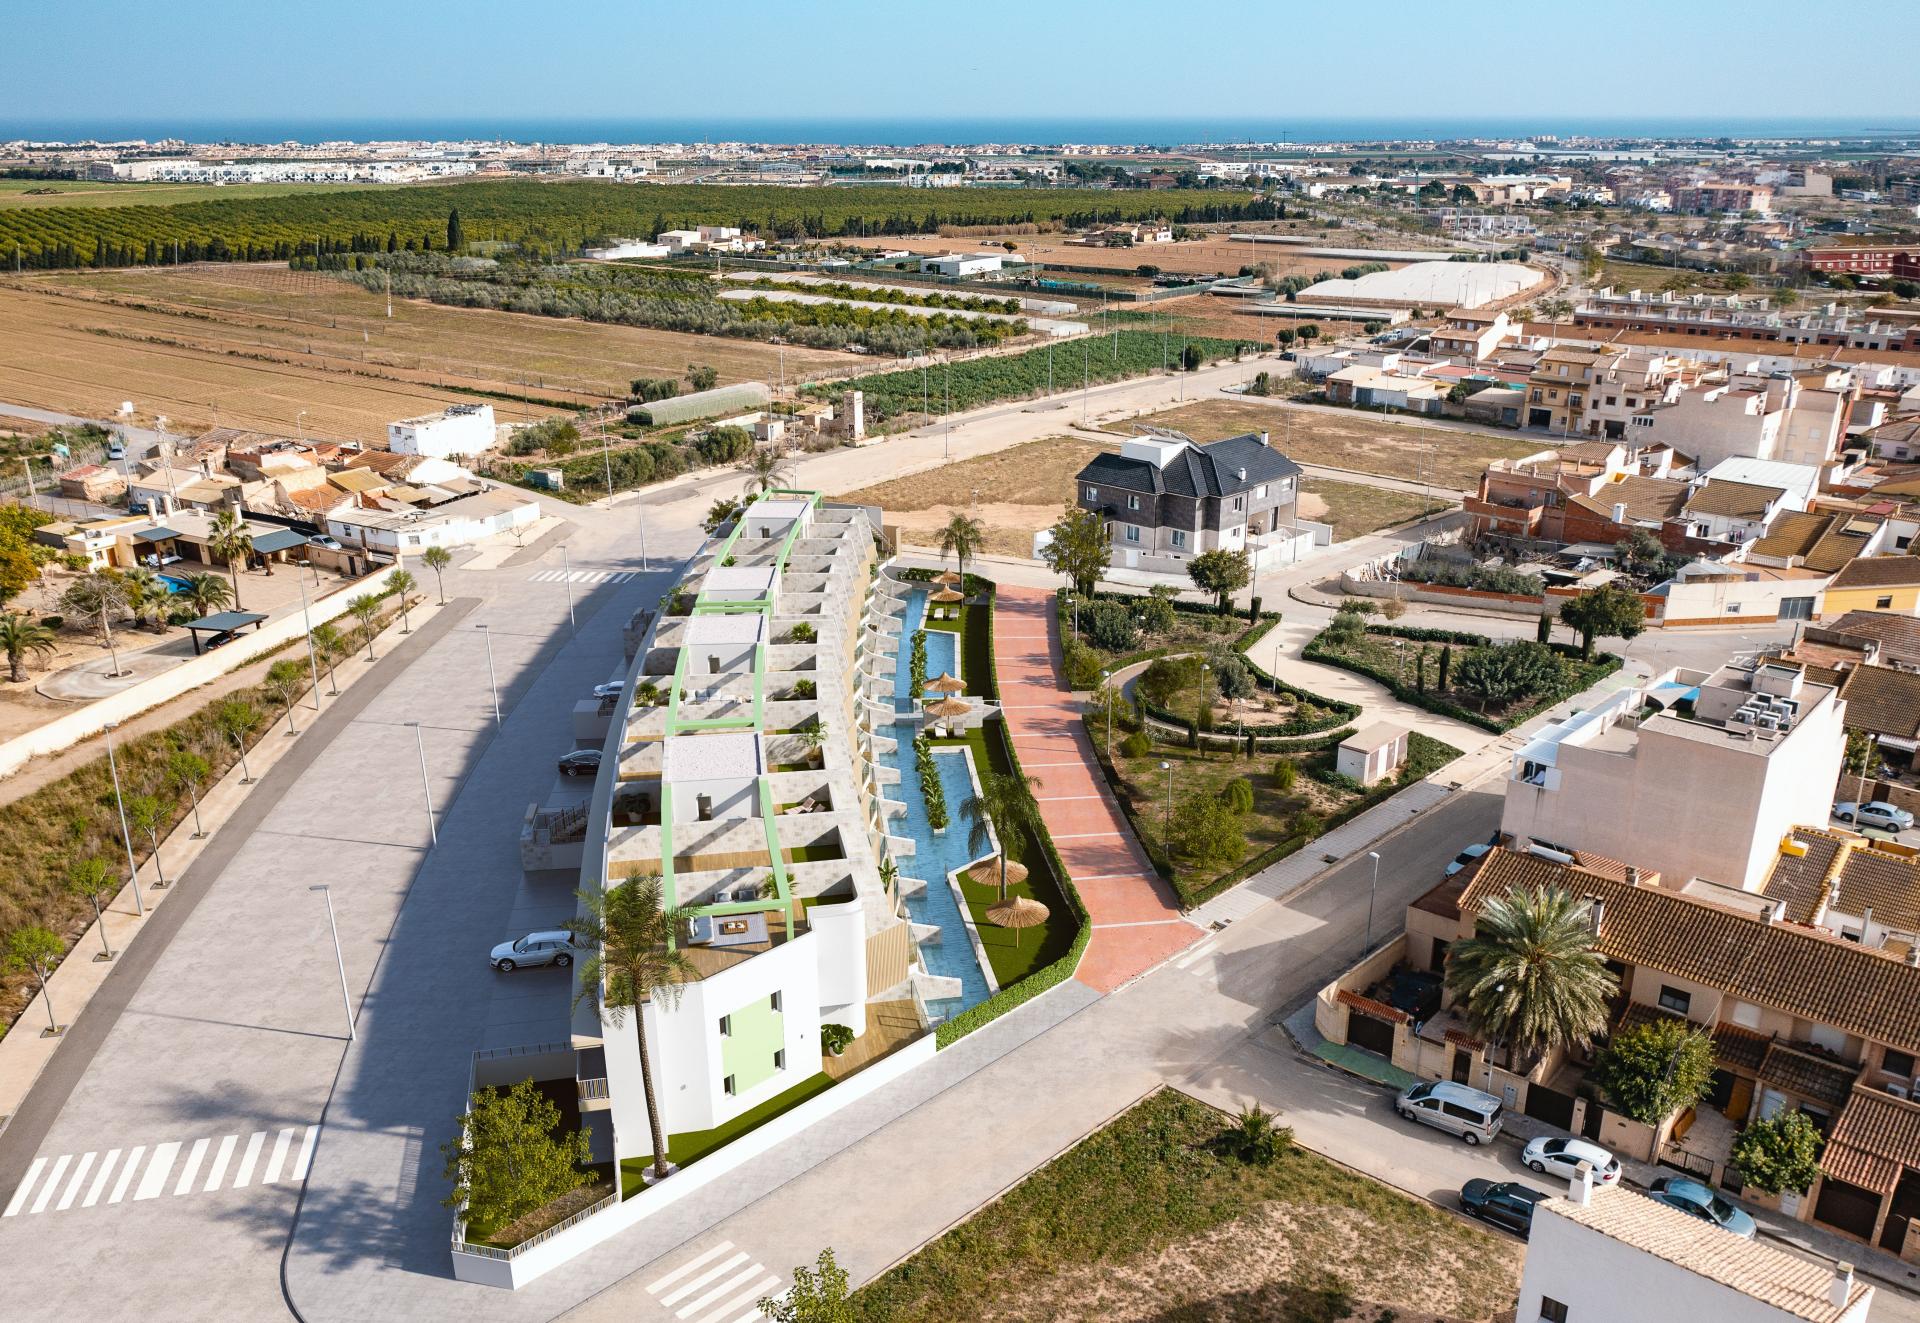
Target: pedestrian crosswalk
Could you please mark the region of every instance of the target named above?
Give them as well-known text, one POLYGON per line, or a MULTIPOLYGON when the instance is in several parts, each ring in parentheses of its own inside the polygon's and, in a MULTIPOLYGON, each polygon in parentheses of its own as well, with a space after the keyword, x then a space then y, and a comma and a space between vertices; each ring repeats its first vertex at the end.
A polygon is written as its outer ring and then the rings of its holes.
POLYGON ((724 1239, 645 1288, 662 1306, 673 1311, 676 1318, 694 1323, 763 1323, 765 1317, 755 1302, 774 1294, 781 1285, 781 1278, 724 1239))
POLYGON ((535 572, 529 576, 529 581, 555 583, 568 582, 578 584, 623 583, 635 577, 636 571, 611 571, 548 569, 535 572))
POLYGON ((35 1158, 0 1214, 2 1218, 83 1207, 153 1200, 167 1194, 174 1196, 305 1180, 321 1126, 312 1125, 255 1131, 243 1138, 237 1134, 122 1148, 35 1158))

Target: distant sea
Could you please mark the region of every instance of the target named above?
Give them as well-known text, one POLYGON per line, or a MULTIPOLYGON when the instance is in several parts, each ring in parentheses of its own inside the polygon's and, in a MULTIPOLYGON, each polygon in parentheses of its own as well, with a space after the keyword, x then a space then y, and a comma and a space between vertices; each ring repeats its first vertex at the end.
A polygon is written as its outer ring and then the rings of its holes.
POLYGON ((230 120, 214 119, 0 119, 0 140, 109 141, 176 138, 195 143, 263 144, 285 142, 422 140, 576 144, 729 141, 887 146, 993 143, 1174 145, 1256 141, 1305 143, 1362 140, 1558 136, 1666 138, 1920 136, 1920 124, 1895 117, 1845 120, 1784 116, 1764 118, 1422 119, 1415 118, 1283 119, 970 118, 824 119, 801 118, 345 119, 230 120))

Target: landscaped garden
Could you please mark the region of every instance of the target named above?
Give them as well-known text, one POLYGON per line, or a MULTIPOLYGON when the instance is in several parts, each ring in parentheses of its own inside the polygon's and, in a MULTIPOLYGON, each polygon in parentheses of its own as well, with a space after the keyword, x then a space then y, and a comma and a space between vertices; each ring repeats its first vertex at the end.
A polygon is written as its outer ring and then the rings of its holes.
POLYGON ((1280 1323, 1329 1323, 1343 1319, 1486 1318, 1512 1306, 1522 1259, 1522 1247, 1294 1145, 1285 1129, 1228 1115, 1177 1091, 1162 1089, 852 1296, 850 1318, 904 1323, 965 1318, 984 1320, 1276 1320, 1280 1323))

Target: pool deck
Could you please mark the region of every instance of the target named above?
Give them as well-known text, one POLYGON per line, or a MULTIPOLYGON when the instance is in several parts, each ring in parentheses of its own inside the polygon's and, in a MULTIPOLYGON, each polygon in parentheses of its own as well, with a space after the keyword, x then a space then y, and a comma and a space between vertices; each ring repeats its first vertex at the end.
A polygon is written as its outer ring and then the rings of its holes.
POLYGON ((1112 992, 1201 938, 1202 930, 1183 917, 1173 889, 1156 875, 1110 793, 1080 721, 1080 703, 1056 681, 1057 628, 1050 594, 1038 589, 1001 585, 994 610, 994 653, 1003 711, 1022 770, 1039 783, 1033 790, 1057 851, 1089 911, 1094 931, 1075 978, 1101 993, 1112 992))

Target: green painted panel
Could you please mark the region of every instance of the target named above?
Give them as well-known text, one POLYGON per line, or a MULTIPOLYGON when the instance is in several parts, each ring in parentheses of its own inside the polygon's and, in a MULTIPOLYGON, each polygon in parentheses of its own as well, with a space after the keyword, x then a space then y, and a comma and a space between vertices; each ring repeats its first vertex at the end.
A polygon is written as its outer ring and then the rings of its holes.
POLYGON ((722 1076, 734 1076, 736 1094, 743 1095, 776 1074, 775 1053, 785 1048, 784 1012, 774 1010, 768 997, 762 996, 731 1013, 728 1018, 731 1033, 722 1040, 722 1076))

